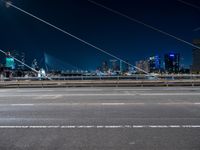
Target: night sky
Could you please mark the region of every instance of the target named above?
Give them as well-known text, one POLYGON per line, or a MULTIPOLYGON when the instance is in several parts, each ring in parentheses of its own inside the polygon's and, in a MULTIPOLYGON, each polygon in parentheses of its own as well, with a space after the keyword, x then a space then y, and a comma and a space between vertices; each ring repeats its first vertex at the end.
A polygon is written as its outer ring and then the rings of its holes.
MULTIPOLYGON (((137 61, 148 57, 152 55, 158 54, 162 56, 168 52, 180 52, 182 59, 182 63, 186 66, 190 65, 192 61, 192 47, 178 41, 172 38, 147 28, 97 6, 85 0, 12 0, 13 4, 71 33, 133 64, 137 61)), ((96 69, 97 66, 101 65, 102 61, 109 60, 110 57, 50 27, 12 8, 6 8, 0 0, 0 48, 7 51, 15 49, 17 51, 26 53, 26 62, 30 64, 33 59, 37 58, 39 62, 43 57, 44 52, 45 52, 64 62, 71 64, 81 69, 96 69)), ((200 31, 192 31, 200 26, 200 9, 195 8, 186 5, 176 0, 153 0, 149 1, 145 0, 125 0, 121 1, 113 0, 94 0, 97 2, 112 8, 139 20, 177 36, 189 42, 196 38, 200 38, 200 31)), ((200 7, 200 1, 196 0, 186 0, 186 1, 200 7)))

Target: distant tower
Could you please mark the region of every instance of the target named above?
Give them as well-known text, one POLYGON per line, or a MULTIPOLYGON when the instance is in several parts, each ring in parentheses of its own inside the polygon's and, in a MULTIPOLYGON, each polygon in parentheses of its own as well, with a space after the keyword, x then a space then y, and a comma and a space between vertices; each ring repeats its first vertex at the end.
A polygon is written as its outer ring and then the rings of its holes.
POLYGON ((164 55, 166 56, 164 57, 165 61, 165 70, 169 73, 178 73, 180 69, 180 54, 178 53, 169 53, 164 55))
POLYGON ((160 56, 156 55, 155 56, 149 57, 148 62, 149 60, 149 68, 151 73, 154 72, 154 73, 157 72, 157 73, 160 72, 161 68, 161 61, 160 56))
POLYGON ((15 69, 15 62, 13 57, 12 56, 10 52, 7 52, 6 57, 6 62, 5 67, 9 68, 10 69, 15 69))
POLYGON ((117 60, 113 59, 114 60, 110 60, 111 66, 112 71, 117 71, 118 67, 117 66, 117 60))
POLYGON ((109 69, 107 61, 104 61, 102 64, 102 70, 103 72, 107 72, 109 69))
POLYGON ((124 71, 124 64, 122 60, 120 60, 120 72, 123 73, 124 71))

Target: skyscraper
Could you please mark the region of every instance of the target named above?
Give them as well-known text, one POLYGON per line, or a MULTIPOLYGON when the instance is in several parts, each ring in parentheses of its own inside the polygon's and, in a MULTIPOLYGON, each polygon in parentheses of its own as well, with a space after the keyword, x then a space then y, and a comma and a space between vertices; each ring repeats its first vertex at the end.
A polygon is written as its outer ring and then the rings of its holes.
POLYGON ((118 64, 118 60, 112 59, 110 60, 111 66, 111 70, 114 71, 118 71, 119 69, 117 62, 118 64))
POLYGON ((6 56, 6 60, 5 58, 6 62, 5 67, 11 69, 15 69, 15 62, 13 56, 12 58, 10 52, 7 52, 6 56))
POLYGON ((164 58, 165 64, 165 71, 168 73, 178 73, 180 69, 180 54, 178 53, 167 53, 169 54, 165 54, 164 58))
MULTIPOLYGON (((191 72, 194 73, 200 73, 200 49, 195 48, 194 50, 193 48, 192 57, 192 61, 191 72)), ((195 40, 194 39, 193 44, 196 45, 200 47, 200 39, 199 40, 195 40)))
POLYGON ((109 69, 107 61, 104 61, 102 64, 101 71, 103 72, 107 72, 109 69))
POLYGON ((150 57, 148 61, 149 61, 149 66, 150 72, 158 72, 156 73, 160 72, 161 68, 161 61, 160 56, 157 55, 155 56, 150 57))

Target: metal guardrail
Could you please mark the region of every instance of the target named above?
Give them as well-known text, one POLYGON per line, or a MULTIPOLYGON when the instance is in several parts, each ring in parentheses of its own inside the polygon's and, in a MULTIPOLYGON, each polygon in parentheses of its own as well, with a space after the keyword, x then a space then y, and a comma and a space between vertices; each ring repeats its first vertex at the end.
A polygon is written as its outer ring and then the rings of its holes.
POLYGON ((39 87, 43 88, 48 87, 135 87, 156 86, 200 86, 200 75, 167 75, 157 76, 158 78, 142 75, 135 75, 133 76, 81 76, 55 77, 51 77, 51 80, 44 78, 39 78, 35 77, 23 78, 17 77, 10 79, 12 78, 3 78, 0 82, 0 88, 30 88, 39 87))
MULTIPOLYGON (((48 77, 52 80, 60 81, 71 80, 196 80, 200 79, 200 75, 157 75, 156 77, 152 76, 142 75, 134 75, 130 76, 75 76, 57 77, 48 77)), ((18 80, 16 81, 27 80, 33 81, 44 80, 50 80, 45 78, 31 77, 14 77, 12 78, 2 78, 1 81, 11 81, 18 80)))
POLYGON ((35 81, 27 80, 18 80, 14 81, 4 81, 0 82, 0 88, 39 88, 58 87, 145 87, 152 86, 158 87, 178 86, 200 86, 200 80, 56 80, 39 80, 35 81))

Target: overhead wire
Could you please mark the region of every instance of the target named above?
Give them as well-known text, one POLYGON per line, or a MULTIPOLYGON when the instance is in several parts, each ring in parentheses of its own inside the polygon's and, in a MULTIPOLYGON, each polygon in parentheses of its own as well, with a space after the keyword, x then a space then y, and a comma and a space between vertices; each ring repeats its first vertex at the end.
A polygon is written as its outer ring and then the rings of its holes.
POLYGON ((177 0, 177 1, 186 5, 197 9, 200 10, 200 6, 198 6, 196 5, 183 0, 177 0))
MULTIPOLYGON (((200 6, 193 4, 183 0, 176 0, 179 2, 190 7, 200 10, 200 6)), ((193 29, 194 32, 200 31, 200 27, 196 27, 198 28, 193 29)))
POLYGON ((148 24, 144 23, 144 22, 129 16, 119 11, 113 9, 102 4, 95 2, 97 1, 90 0, 86 0, 89 2, 95 5, 105 9, 111 12, 127 19, 134 22, 144 26, 155 31, 167 36, 177 40, 178 41, 186 44, 190 46, 195 48, 200 49, 200 47, 189 42, 183 39, 169 33, 158 28, 148 24))

